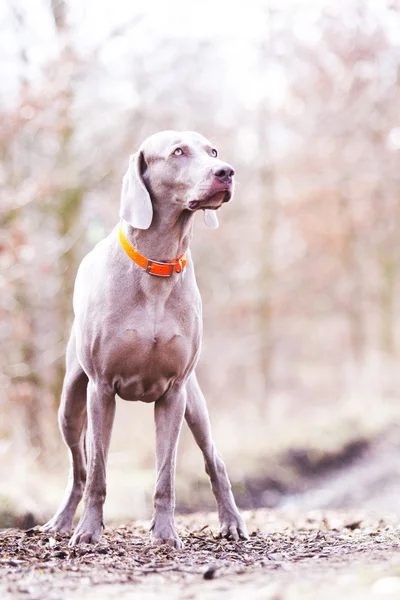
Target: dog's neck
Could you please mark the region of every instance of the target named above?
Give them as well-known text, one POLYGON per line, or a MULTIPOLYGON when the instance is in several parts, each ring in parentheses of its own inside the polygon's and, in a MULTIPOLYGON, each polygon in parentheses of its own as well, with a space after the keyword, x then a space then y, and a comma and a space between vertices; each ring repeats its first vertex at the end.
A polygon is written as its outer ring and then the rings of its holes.
POLYGON ((180 210, 175 213, 165 211, 153 205, 153 217, 151 225, 147 230, 143 230, 134 228, 125 222, 123 222, 123 231, 129 241, 134 248, 148 259, 163 261, 172 260, 182 256, 188 249, 192 235, 193 229, 193 221, 194 213, 188 210, 180 210))

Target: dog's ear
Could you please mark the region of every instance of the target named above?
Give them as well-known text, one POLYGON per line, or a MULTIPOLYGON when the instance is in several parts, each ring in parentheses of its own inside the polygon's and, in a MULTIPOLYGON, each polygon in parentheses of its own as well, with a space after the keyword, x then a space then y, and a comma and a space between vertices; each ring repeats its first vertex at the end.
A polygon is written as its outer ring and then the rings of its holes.
POLYGON ((215 229, 219 227, 219 223, 217 215, 215 210, 205 209, 204 208, 204 213, 203 217, 205 225, 210 228, 215 229))
POLYGON ((130 157, 128 169, 123 179, 121 197, 120 217, 130 224, 133 228, 148 229, 152 221, 153 213, 151 198, 142 178, 143 169, 145 165, 143 153, 140 151, 130 157))

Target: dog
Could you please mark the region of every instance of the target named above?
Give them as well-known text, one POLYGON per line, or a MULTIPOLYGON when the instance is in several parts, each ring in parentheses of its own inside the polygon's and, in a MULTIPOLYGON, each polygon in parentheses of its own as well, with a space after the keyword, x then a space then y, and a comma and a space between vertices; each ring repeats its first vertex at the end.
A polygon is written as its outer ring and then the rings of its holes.
POLYGON ((78 504, 84 495, 84 511, 68 544, 95 543, 100 539, 103 525, 103 506, 106 494, 106 465, 115 411, 116 395, 125 400, 154 403, 155 411, 157 477, 154 496, 154 511, 151 528, 152 543, 183 548, 174 524, 176 451, 182 423, 185 419, 203 455, 218 509, 221 536, 235 540, 248 538, 246 526, 237 509, 225 466, 214 445, 206 403, 196 377, 195 369, 200 353, 202 333, 202 307, 189 248, 195 213, 202 209, 205 223, 210 228, 218 227, 217 209, 231 200, 234 189, 234 170, 229 164, 220 160, 216 149, 206 138, 195 132, 164 131, 150 136, 130 158, 128 169, 123 179, 119 225, 84 258, 78 270, 73 297, 74 320, 66 354, 66 371, 59 412, 59 425, 70 455, 70 476, 64 500, 55 516, 40 529, 49 532, 70 531, 78 504))

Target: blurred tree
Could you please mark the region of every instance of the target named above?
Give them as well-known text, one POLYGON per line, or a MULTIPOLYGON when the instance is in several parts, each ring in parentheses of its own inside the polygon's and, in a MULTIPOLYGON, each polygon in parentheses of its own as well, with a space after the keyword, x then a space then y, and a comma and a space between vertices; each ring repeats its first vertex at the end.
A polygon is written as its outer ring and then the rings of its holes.
MULTIPOLYGON (((340 12, 328 3, 323 10, 310 7, 271 10, 268 4, 246 8, 246 17, 253 12, 262 24, 247 36, 245 26, 235 36, 160 32, 149 11, 135 9, 98 41, 82 36, 79 19, 73 19, 73 5, 64 0, 39 3, 37 7, 13 0, 1 27, 4 34, 14 27, 14 46, 4 80, 11 88, 0 90, 0 330, 1 400, 10 412, 11 401, 22 406, 33 446, 43 447, 43 413, 57 404, 64 371, 64 352, 72 317, 71 296, 76 269, 82 256, 117 222, 120 182, 130 154, 148 134, 163 128, 198 129, 218 144, 222 156, 234 164, 238 182, 235 201, 221 213, 221 227, 217 234, 198 225, 193 244, 197 275, 204 300, 205 336, 204 351, 199 369, 204 390, 217 409, 217 427, 236 429, 230 419, 232 402, 239 414, 240 429, 248 427, 254 440, 264 444, 266 428, 277 429, 272 412, 283 421, 299 405, 304 422, 319 409, 331 418, 329 403, 349 394, 345 374, 351 365, 357 380, 370 381, 370 356, 378 357, 386 371, 377 379, 396 388, 397 373, 386 374, 398 352, 399 322, 399 261, 400 205, 398 161, 400 146, 399 82, 400 52, 396 35, 400 20, 398 3, 382 2, 380 6, 351 0, 340 12), (32 49, 31 37, 36 25, 49 47, 40 60, 32 49)), ((4 424, 3 436, 16 425, 11 418, 4 424)), ((240 437, 232 435, 240 452, 240 437)))

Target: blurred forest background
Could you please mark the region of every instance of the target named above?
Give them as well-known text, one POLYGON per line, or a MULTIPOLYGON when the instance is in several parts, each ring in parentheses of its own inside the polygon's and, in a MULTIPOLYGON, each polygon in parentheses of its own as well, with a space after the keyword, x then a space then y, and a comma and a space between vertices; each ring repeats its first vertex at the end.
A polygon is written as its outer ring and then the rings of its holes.
MULTIPOLYGON (((235 201, 220 211, 220 230, 210 232, 198 219, 192 249, 204 305, 204 346, 198 374, 209 405, 215 437, 243 506, 276 504, 296 476, 339 454, 353 456, 377 439, 389 439, 397 449, 396 425, 400 422, 400 288, 400 2, 393 0, 211 2, 95 0, 6 0, 0 6, 0 478, 0 511, 4 515, 31 513, 40 519, 51 515, 60 501, 67 475, 67 454, 57 429, 56 414, 64 372, 64 354, 72 318, 71 298, 77 266, 84 255, 115 226, 118 216, 121 181, 130 155, 147 135, 163 129, 196 129, 217 144, 221 157, 234 165, 237 177, 235 201)), ((154 474, 153 408, 119 402, 109 464, 108 515, 116 519, 149 515, 154 474)), ((212 504, 200 454, 187 431, 182 434, 178 464, 178 504, 203 508, 212 504)))

